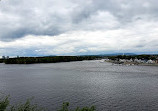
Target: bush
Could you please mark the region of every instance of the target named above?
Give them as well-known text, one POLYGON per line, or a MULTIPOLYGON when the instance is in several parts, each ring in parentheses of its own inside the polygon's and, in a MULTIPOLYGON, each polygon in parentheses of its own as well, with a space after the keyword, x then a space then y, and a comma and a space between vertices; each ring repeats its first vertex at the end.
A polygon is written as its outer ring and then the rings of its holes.
POLYGON ((1 100, 0 101, 0 111, 5 111, 9 104, 9 101, 7 96, 6 98, 5 98, 1 100))
MULTIPOLYGON (((45 110, 36 106, 38 105, 31 104, 31 99, 28 99, 24 104, 20 104, 16 106, 11 106, 9 103, 8 95, 7 97, 1 100, 0 101, 0 111, 43 111, 45 110)), ((57 111, 95 111, 95 107, 93 106, 89 108, 90 107, 86 107, 80 108, 78 107, 74 110, 69 110, 69 104, 68 102, 64 102, 61 109, 57 111)))
MULTIPOLYGON (((90 107, 84 107, 80 109, 78 106, 74 111, 95 111, 95 107, 93 105, 92 107, 88 108, 90 107)), ((68 107, 69 107, 69 103, 68 102, 64 102, 66 103, 63 103, 62 109, 58 110, 59 111, 70 111, 68 107)), ((72 111, 72 110, 71 109, 71 111, 72 111)))

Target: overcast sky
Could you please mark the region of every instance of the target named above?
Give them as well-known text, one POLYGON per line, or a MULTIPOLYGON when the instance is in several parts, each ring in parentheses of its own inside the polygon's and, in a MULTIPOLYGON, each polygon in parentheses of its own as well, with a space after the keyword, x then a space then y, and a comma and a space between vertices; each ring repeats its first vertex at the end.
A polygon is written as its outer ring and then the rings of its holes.
POLYGON ((136 53, 158 53, 158 0, 1 0, 0 3, 0 55, 18 56, 30 56, 53 55, 71 55, 94 54, 117 53, 129 52, 136 53))

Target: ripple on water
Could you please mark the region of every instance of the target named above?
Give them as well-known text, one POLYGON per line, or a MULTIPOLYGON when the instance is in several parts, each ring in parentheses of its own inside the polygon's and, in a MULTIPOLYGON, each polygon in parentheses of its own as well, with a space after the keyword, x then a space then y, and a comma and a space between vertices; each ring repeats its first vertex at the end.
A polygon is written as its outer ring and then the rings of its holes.
POLYGON ((10 65, 0 64, 0 91, 11 95, 12 101, 10 102, 16 102, 23 101, 30 97, 34 96, 34 101, 42 106, 47 107, 48 111, 59 109, 62 103, 67 101, 71 103, 73 109, 77 106, 86 106, 95 105, 98 111, 110 111, 108 110, 117 111, 133 111, 140 110, 138 111, 146 110, 157 111, 158 107, 158 72, 158 68, 149 66, 113 66, 109 63, 101 63, 98 61, 81 61, 79 62, 62 63, 48 64, 42 64, 20 65, 10 65))

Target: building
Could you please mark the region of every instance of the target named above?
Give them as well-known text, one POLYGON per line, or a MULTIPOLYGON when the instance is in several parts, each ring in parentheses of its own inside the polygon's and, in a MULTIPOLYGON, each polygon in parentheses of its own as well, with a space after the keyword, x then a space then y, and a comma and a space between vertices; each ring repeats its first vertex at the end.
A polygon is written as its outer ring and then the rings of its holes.
POLYGON ((2 59, 5 59, 5 56, 2 56, 2 59))
POLYGON ((9 56, 2 56, 2 59, 9 59, 9 56))
POLYGON ((7 56, 6 59, 9 59, 9 56, 7 56))
POLYGON ((138 63, 142 63, 141 59, 136 59, 138 58, 134 59, 134 62, 138 63))
POLYGON ((150 59, 151 60, 149 60, 145 63, 152 64, 154 63, 154 61, 150 59))

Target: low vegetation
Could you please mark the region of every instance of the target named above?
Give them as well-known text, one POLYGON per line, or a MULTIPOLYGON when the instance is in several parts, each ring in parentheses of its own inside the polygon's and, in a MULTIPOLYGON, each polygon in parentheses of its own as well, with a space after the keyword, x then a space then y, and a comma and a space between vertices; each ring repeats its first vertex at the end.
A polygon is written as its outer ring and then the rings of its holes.
POLYGON ((156 60, 158 57, 158 55, 119 55, 115 56, 109 56, 108 58, 112 60, 124 59, 128 59, 128 60, 137 58, 138 59, 142 59, 147 60, 151 59, 152 60, 156 60))
MULTIPOLYGON (((10 98, 6 97, 0 100, 0 111, 47 111, 43 109, 45 108, 36 107, 38 106, 36 105, 35 105, 31 103, 31 99, 28 99, 24 104, 20 104, 16 106, 14 106, 10 105, 9 100, 9 99, 10 98)), ((95 107, 94 106, 90 107, 86 107, 80 108, 78 107, 74 110, 70 110, 69 108, 69 104, 70 103, 67 102, 63 103, 62 108, 59 110, 56 111, 95 111, 95 107)))
POLYGON ((11 58, 3 60, 1 59, 0 61, 5 63, 6 64, 25 64, 40 63, 50 63, 65 62, 76 61, 89 60, 93 60, 99 57, 95 56, 54 56, 52 57, 27 57, 11 58))
POLYGON ((4 59, 0 59, 0 63, 11 64, 26 64, 41 63, 51 63, 66 62, 76 61, 89 60, 93 60, 103 58, 109 58, 111 60, 125 59, 129 60, 130 59, 136 59, 134 58, 146 60, 152 59, 150 60, 156 60, 158 59, 158 55, 125 55, 109 56, 105 56, 101 55, 103 56, 95 55, 94 56, 92 55, 90 56, 56 56, 40 57, 20 57, 14 58, 4 59))
POLYGON ((4 59, 0 59, 0 63, 3 63, 4 61, 4 59))

